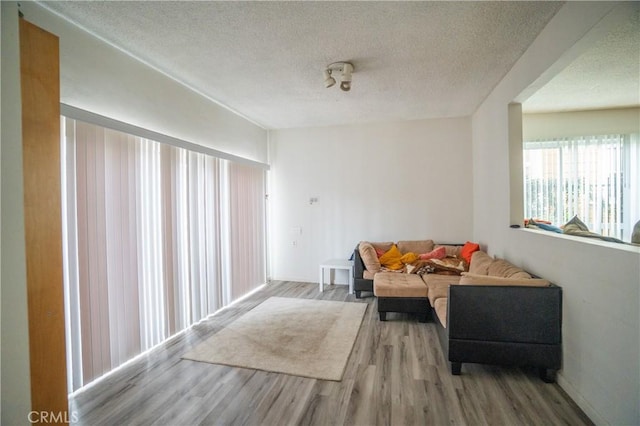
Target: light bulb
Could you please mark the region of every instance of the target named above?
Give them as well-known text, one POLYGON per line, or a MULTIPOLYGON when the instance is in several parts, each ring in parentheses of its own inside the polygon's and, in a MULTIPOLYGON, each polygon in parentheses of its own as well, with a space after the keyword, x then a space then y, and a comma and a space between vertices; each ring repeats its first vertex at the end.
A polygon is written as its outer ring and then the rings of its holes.
POLYGON ((326 88, 333 87, 331 86, 335 85, 336 81, 332 76, 331 78, 331 70, 327 69, 324 72, 324 83, 326 88))

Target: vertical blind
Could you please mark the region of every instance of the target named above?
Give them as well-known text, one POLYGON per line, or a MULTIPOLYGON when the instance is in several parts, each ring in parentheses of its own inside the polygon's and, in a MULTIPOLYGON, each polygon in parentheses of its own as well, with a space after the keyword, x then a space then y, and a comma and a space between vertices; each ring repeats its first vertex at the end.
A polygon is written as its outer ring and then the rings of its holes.
POLYGON ((63 118, 63 218, 69 384, 70 389, 75 390, 198 321, 261 285, 265 282, 265 171, 260 168, 161 143, 68 118, 63 118))
POLYGON ((608 236, 630 240, 633 224, 640 219, 640 179, 639 175, 640 155, 640 142, 637 134, 621 135, 603 135, 528 141, 524 142, 524 169, 525 217, 546 219, 560 225, 566 223, 576 214, 593 231, 608 236))

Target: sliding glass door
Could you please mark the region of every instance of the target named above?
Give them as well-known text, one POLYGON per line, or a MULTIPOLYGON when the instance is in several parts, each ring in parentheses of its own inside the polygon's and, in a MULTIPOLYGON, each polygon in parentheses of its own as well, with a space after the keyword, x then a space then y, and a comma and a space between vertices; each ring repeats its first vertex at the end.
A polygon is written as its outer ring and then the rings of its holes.
POLYGON ((76 120, 63 117, 63 219, 68 353, 71 389, 75 390, 265 283, 265 170, 260 168, 165 144, 76 120))

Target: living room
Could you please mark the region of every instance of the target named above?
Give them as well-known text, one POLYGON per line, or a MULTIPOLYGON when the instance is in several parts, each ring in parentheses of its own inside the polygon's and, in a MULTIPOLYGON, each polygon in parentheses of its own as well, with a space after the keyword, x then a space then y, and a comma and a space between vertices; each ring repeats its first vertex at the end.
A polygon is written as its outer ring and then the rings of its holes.
MULTIPOLYGON (((174 80, 79 29, 38 4, 25 3, 20 7, 27 19, 61 37, 62 101, 80 108, 188 140, 215 140, 214 149, 269 164, 271 168, 269 250, 271 280, 316 282, 318 263, 329 257, 349 257, 356 243, 364 239, 376 241, 430 238, 443 242, 477 241, 493 255, 508 259, 564 288, 564 364, 558 378, 559 385, 596 424, 637 424, 640 420, 638 404, 640 392, 640 318, 640 257, 637 250, 508 227, 522 221, 523 214, 513 182, 511 133, 519 120, 510 103, 526 101, 532 87, 540 86, 618 24, 638 10, 634 5, 611 3, 565 3, 484 100, 469 115, 411 120, 381 119, 375 123, 268 129, 256 125, 182 86, 174 80), (102 70, 94 64, 111 65, 102 70)), ((28 358, 24 280, 19 270, 24 260, 19 250, 10 251, 19 237, 9 230, 20 225, 20 210, 14 209, 22 194, 6 187, 21 178, 21 172, 9 163, 20 163, 13 144, 19 137, 4 139, 17 119, 6 106, 19 103, 18 84, 3 72, 12 52, 5 50, 5 36, 17 26, 17 4, 2 3, 3 56, 2 246, 2 413, 3 419, 23 419, 24 401, 29 401, 29 371, 20 358, 28 358)), ((357 91, 358 77, 366 73, 356 68, 353 74, 353 91, 357 91)), ((319 79, 318 90, 326 90, 319 79)))

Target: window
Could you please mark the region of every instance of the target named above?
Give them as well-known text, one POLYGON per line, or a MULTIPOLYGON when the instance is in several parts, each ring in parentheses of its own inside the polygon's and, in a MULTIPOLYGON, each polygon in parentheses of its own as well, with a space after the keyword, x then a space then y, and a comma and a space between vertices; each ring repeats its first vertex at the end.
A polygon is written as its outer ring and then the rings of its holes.
POLYGON ((640 164, 640 143, 638 134, 610 135, 586 136, 528 141, 524 141, 524 182, 525 218, 547 219, 558 225, 564 224, 576 215, 595 233, 630 241, 633 224, 640 219, 640 178, 638 169, 640 164))
POLYGON ((67 345, 70 389, 75 390, 265 283, 265 169, 224 159, 63 117, 63 213, 65 292, 67 315, 67 345))

